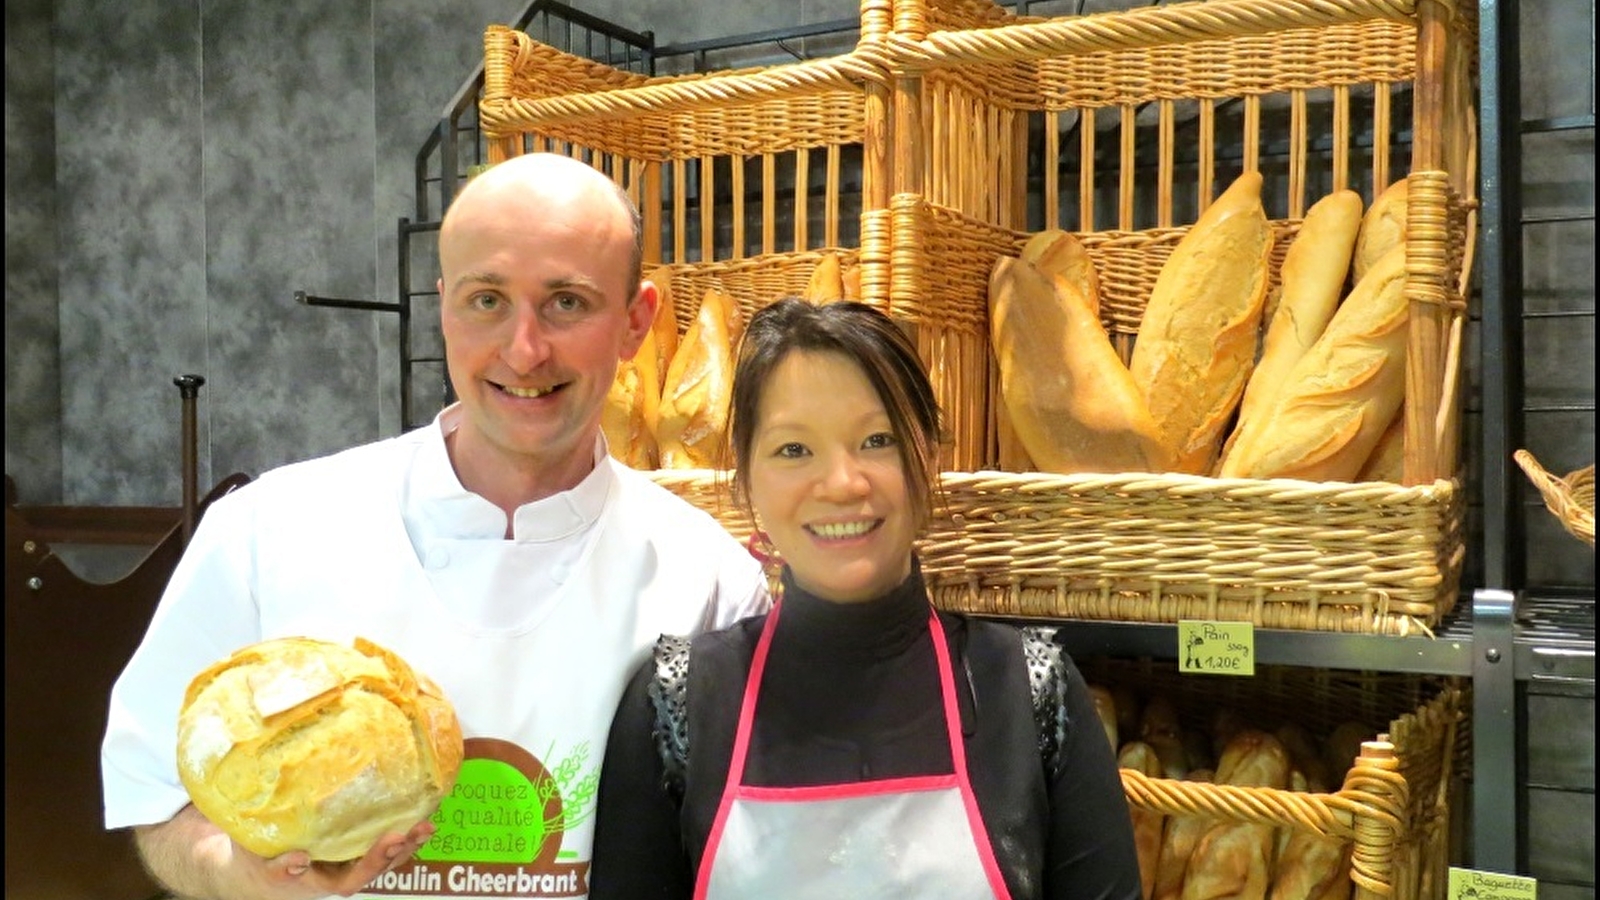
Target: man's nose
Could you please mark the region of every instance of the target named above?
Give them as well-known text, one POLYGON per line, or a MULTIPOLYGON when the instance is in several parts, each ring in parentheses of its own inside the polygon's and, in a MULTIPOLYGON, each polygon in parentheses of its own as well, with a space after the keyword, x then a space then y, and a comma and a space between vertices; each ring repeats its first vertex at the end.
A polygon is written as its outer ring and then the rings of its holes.
POLYGON ((518 373, 529 372, 545 361, 550 355, 549 343, 536 311, 530 307, 519 307, 514 315, 507 322, 508 331, 503 356, 508 366, 518 373))

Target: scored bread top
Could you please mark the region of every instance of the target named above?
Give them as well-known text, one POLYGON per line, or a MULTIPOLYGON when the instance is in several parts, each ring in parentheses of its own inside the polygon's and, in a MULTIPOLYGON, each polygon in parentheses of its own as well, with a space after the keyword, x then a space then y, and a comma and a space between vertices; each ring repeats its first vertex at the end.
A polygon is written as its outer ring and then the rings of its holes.
POLYGON ((388 650, 358 637, 351 646, 306 638, 281 638, 250 645, 204 671, 191 682, 180 711, 177 755, 180 778, 196 808, 244 848, 266 858, 301 848, 319 860, 336 861, 360 857, 385 833, 406 830, 427 817, 452 786, 462 763, 464 743, 454 709, 438 687, 388 650))

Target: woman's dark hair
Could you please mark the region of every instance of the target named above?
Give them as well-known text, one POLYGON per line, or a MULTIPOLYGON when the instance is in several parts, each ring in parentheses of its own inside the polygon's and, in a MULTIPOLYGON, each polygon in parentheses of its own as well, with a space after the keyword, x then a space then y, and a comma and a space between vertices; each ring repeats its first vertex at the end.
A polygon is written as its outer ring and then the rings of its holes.
POLYGON ((939 412, 930 381, 912 342, 890 318, 876 308, 858 302, 842 301, 816 305, 788 296, 754 313, 744 331, 733 381, 729 432, 734 494, 739 504, 753 517, 749 496, 749 465, 762 396, 772 372, 792 351, 834 353, 858 364, 884 405, 899 447, 909 495, 919 528, 929 520, 935 488, 940 431, 939 412))

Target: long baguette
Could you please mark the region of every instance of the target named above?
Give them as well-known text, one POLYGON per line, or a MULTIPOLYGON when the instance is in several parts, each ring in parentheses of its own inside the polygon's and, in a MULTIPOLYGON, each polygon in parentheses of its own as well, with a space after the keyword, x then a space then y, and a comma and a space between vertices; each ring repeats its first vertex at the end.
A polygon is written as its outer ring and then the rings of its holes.
POLYGON ((667 372, 659 410, 656 434, 662 468, 711 468, 716 466, 728 419, 733 368, 732 347, 736 337, 737 309, 732 298, 719 290, 707 290, 693 324, 684 336, 667 372))
POLYGON ((653 332, 647 332, 644 342, 633 359, 621 361, 603 409, 601 424, 612 456, 632 468, 646 470, 655 468, 657 464, 657 451, 654 433, 659 404, 659 382, 655 372, 656 347, 653 332))
POLYGON ((1173 452, 1172 471, 1208 475, 1218 454, 1221 434, 1236 409, 1255 358, 1259 322, 1267 289, 1273 236, 1260 201, 1261 175, 1247 171, 1219 196, 1182 239, 1158 275, 1140 325, 1129 368, 1159 430, 1161 443, 1173 452))
POLYGON ((1335 313, 1344 290, 1354 244, 1360 227, 1363 207, 1360 195, 1352 190, 1340 190, 1321 199, 1308 210, 1295 239, 1285 256, 1281 271, 1282 291, 1279 306, 1268 326, 1261 353, 1248 382, 1240 405, 1240 426, 1268 406, 1297 361, 1313 346, 1335 313))
POLYGON ((1049 279, 1029 261, 1005 257, 996 262, 990 282, 992 344, 1000 369, 1001 393, 1012 427, 1034 465, 1040 470, 1064 474, 1083 472, 1165 471, 1168 456, 1140 394, 1078 289, 1064 275, 1049 279))
POLYGON ((645 279, 655 284, 658 295, 658 304, 652 327, 655 340, 656 363, 654 368, 658 376, 657 390, 664 388, 664 379, 678 348, 679 337, 674 294, 671 288, 671 270, 663 265, 653 270, 645 279))
POLYGON ((1399 245, 1372 267, 1347 298, 1315 345, 1297 363, 1269 410, 1250 421, 1222 465, 1223 477, 1290 478, 1318 481, 1354 481, 1403 401, 1408 308, 1404 293, 1405 249, 1399 245))
POLYGON ((1404 240, 1409 201, 1408 179, 1402 178, 1389 186, 1377 196, 1363 218, 1353 254, 1352 265, 1353 276, 1358 281, 1363 278, 1369 269, 1404 240))

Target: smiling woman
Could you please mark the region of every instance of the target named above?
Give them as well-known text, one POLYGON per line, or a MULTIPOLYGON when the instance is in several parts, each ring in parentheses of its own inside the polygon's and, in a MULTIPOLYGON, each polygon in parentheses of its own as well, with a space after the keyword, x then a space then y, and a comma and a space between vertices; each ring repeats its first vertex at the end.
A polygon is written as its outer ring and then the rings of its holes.
POLYGON ((784 299, 758 310, 746 326, 734 375, 730 435, 736 494, 783 559, 781 600, 770 613, 694 639, 663 636, 623 693, 608 741, 597 810, 593 898, 700 897, 1137 898, 1141 887, 1131 822, 1111 749, 1100 728, 1076 729, 1064 723, 1097 722, 1089 690, 1070 659, 1047 635, 934 611, 913 549, 932 508, 940 414, 914 346, 886 315, 865 304, 784 299))

